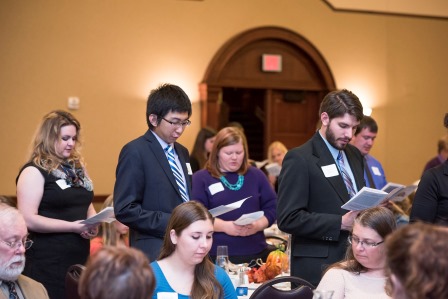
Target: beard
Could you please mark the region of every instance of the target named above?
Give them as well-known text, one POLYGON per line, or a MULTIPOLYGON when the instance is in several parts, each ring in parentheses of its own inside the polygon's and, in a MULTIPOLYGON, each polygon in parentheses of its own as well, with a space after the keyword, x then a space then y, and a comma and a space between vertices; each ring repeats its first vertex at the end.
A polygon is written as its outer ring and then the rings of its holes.
POLYGON ((23 255, 21 256, 15 256, 11 259, 1 264, 0 265, 0 280, 9 281, 13 281, 17 280, 17 279, 24 269, 25 263, 25 256, 23 255), (14 263, 20 263, 19 265, 15 265, 14 263))
POLYGON ((351 139, 345 139, 343 138, 337 139, 330 125, 329 125, 325 133, 325 136, 330 145, 339 150, 344 150, 351 139), (339 145, 337 141, 339 140, 343 141, 346 143, 343 145, 339 145))

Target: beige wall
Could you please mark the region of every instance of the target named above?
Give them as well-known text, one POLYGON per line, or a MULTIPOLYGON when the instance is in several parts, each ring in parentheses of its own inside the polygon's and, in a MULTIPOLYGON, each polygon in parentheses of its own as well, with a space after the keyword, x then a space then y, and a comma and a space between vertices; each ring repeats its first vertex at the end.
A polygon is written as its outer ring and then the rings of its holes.
POLYGON ((373 107, 373 116, 380 124, 380 133, 373 154, 382 161, 390 180, 406 184, 418 179, 425 162, 436 153, 436 139, 446 132, 442 125, 442 117, 448 110, 445 89, 448 85, 448 66, 446 61, 448 21, 367 14, 333 12, 323 1, 309 0, 225 0, 184 1, 174 0, 85 1, 53 0, 2 0, 0 4, 0 127, 1 148, 0 194, 15 195, 15 176, 26 158, 29 143, 40 118, 51 109, 66 109, 68 96, 79 96, 82 108, 74 112, 81 122, 85 141, 83 151, 98 194, 108 194, 113 190, 115 166, 120 149, 128 141, 139 136, 146 130, 145 113, 145 102, 148 92, 162 82, 171 82, 183 87, 194 103, 193 124, 179 140, 191 149, 199 124, 198 86, 212 57, 228 39, 245 30, 256 27, 273 25, 288 28, 304 36, 320 50, 333 72, 338 88, 348 88, 358 94, 366 105, 373 107))

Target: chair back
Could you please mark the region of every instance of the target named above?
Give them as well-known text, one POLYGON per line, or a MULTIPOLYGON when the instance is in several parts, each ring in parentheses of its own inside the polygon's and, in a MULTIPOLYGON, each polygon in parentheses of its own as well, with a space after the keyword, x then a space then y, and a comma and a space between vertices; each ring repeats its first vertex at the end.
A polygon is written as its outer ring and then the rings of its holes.
POLYGON ((291 276, 283 276, 275 278, 264 283, 255 290, 250 297, 250 299, 313 299, 313 289, 315 288, 312 284, 305 280, 297 277, 291 276), (275 288, 274 285, 283 282, 291 282, 291 290, 283 290, 275 288))
POLYGON ((82 273, 85 269, 85 265, 77 264, 75 265, 70 266, 66 274, 65 281, 65 294, 66 294, 65 298, 68 299, 80 299, 80 297, 78 293, 78 289, 79 279, 82 273))

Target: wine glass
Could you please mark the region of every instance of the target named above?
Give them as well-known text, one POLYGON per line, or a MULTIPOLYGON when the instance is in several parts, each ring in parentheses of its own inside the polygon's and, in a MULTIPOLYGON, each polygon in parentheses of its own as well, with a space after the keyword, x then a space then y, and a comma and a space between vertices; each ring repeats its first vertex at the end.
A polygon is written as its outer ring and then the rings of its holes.
POLYGON ((228 251, 228 247, 226 246, 217 246, 217 252, 216 261, 216 265, 222 268, 227 271, 227 266, 229 262, 228 251))

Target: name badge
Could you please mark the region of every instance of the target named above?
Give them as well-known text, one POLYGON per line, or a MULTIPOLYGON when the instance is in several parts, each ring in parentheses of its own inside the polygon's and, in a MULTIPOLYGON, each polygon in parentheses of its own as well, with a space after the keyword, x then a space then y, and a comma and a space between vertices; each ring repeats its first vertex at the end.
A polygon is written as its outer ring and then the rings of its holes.
POLYGON ((178 299, 178 294, 174 292, 158 292, 157 295, 157 299, 178 299))
POLYGON ((213 195, 219 192, 224 191, 224 188, 221 182, 220 182, 212 184, 208 187, 211 194, 212 195, 213 195))
POLYGON ((64 190, 71 187, 72 186, 68 185, 65 179, 60 179, 56 181, 57 185, 63 190, 64 190))
POLYGON ((188 171, 188 175, 192 175, 193 174, 190 163, 186 163, 187 171, 188 171))
POLYGON ((381 176, 381 173, 378 167, 372 166, 371 168, 374 175, 379 176, 381 176))
POLYGON ((331 164, 331 165, 322 166, 321 168, 326 178, 327 177, 331 177, 338 176, 339 174, 338 170, 335 164, 331 164))

